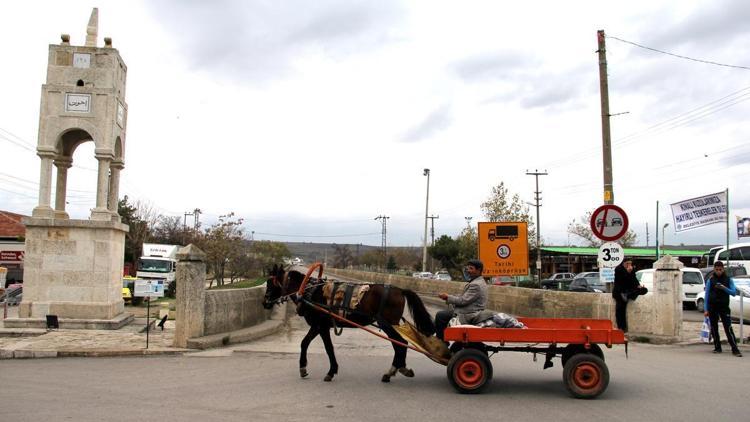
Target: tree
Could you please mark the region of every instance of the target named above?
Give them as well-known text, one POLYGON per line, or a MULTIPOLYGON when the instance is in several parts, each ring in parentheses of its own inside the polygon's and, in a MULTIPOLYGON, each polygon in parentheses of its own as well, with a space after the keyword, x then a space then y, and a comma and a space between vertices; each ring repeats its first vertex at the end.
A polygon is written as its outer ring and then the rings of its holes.
POLYGON ((350 265, 351 265, 354 259, 351 251, 347 245, 341 245, 333 244, 332 246, 334 250, 333 266, 337 268, 346 269, 350 265))
POLYGON ((126 194, 122 200, 118 200, 118 212, 121 217, 121 221, 129 226, 129 230, 126 235, 125 258, 125 262, 134 262, 141 256, 143 243, 149 239, 152 233, 158 215, 151 205, 140 200, 130 203, 129 198, 126 194))
POLYGON ((397 270, 398 268, 396 261, 393 255, 390 255, 387 261, 386 268, 389 272, 393 272, 397 270))
POLYGON ((167 216, 159 215, 156 221, 151 238, 154 243, 165 244, 186 245, 194 242, 197 233, 190 229, 190 231, 184 230, 183 224, 179 216, 167 216))
MULTIPOLYGON (((592 213, 591 210, 582 216, 578 222, 575 218, 568 226, 568 233, 578 237, 583 240, 585 246, 592 247, 598 247, 605 242, 594 236, 590 226, 590 221, 592 213)), ((629 229, 617 242, 624 247, 632 247, 637 241, 637 237, 636 233, 629 229)))
POLYGON ((442 267, 448 269, 449 271, 459 269, 461 264, 459 259, 460 245, 458 241, 447 235, 442 235, 436 240, 434 245, 428 248, 428 252, 432 258, 439 260, 442 267))
POLYGON ((459 246, 459 252, 456 258, 456 262, 459 266, 459 270, 461 266, 469 260, 478 258, 478 238, 476 229, 473 227, 468 227, 463 229, 459 236, 456 239, 459 246))
POLYGON ((286 258, 290 258, 292 254, 284 243, 269 241, 252 241, 251 253, 256 263, 256 268, 263 270, 270 268, 275 264, 282 264, 286 258))
POLYGON ((500 184, 492 188, 492 193, 488 199, 480 205, 484 217, 487 221, 498 222, 528 222, 528 238, 530 243, 536 236, 536 230, 535 225, 529 214, 529 207, 525 205, 518 194, 514 194, 510 199, 508 189, 504 186, 504 182, 500 182, 500 184))
POLYGON ((230 213, 225 215, 219 216, 218 221, 210 227, 206 229, 202 237, 199 242, 199 246, 206 253, 208 265, 211 269, 218 285, 224 285, 225 268, 229 262, 235 259, 241 254, 245 253, 244 245, 245 240, 242 227, 243 219, 234 217, 234 213, 230 213))

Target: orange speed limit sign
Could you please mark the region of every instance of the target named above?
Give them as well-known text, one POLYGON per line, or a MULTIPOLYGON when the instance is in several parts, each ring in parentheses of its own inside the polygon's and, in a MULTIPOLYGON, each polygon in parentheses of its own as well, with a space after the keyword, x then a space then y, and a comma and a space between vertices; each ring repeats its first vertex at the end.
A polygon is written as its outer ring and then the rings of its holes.
POLYGON ((528 235, 526 222, 479 222, 478 227, 478 250, 479 258, 484 264, 483 276, 512 275, 529 275, 528 260, 528 235))

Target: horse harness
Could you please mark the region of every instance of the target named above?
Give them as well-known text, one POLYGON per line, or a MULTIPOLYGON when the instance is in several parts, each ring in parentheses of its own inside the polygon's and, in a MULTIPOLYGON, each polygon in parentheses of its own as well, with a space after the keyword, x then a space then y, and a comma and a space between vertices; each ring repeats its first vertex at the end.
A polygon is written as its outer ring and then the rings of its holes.
MULTIPOLYGON (((299 306, 306 302, 314 304, 322 308, 328 313, 347 319, 354 315, 367 316, 358 310, 357 307, 366 294, 371 291, 371 284, 365 284, 335 281, 322 281, 322 280, 307 286, 298 306, 298 314, 300 314, 299 306), (323 304, 313 300, 313 291, 318 287, 323 290, 323 304)), ((376 322, 381 319, 382 313, 386 306, 391 287, 389 284, 383 284, 383 294, 380 299, 377 312, 374 318, 376 322)), ((336 318, 332 318, 333 327, 335 335, 340 335, 343 327, 337 327, 336 318)))

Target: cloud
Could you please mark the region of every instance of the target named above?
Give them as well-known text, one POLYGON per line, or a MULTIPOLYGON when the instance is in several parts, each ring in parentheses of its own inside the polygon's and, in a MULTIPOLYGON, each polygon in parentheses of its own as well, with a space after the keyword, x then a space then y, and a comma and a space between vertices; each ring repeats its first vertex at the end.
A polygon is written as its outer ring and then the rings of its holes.
POLYGON ((443 105, 430 113, 422 122, 408 130, 401 138, 401 142, 409 143, 421 141, 449 127, 452 121, 451 107, 448 105, 443 105))
MULTIPOLYGON (((747 38, 747 23, 750 18, 750 8, 745 0, 708 1, 702 8, 698 8, 683 19, 675 21, 672 25, 655 25, 650 27, 652 35, 644 38, 643 42, 660 49, 685 47, 700 48, 693 53, 703 55, 703 59, 710 59, 716 52, 726 48, 733 41, 747 38), (654 32, 652 28, 660 28, 654 32)), ((714 57, 715 61, 720 57, 714 57)))
POLYGON ((503 79, 510 77, 515 78, 527 68, 533 67, 537 65, 537 61, 526 55, 516 52, 488 52, 488 53, 477 55, 463 59, 451 65, 452 70, 463 80, 467 82, 472 82, 503 79))
POLYGON ((398 32, 397 28, 404 14, 394 1, 365 2, 361 1, 326 0, 312 2, 298 1, 270 2, 223 0, 210 2, 173 0, 148 3, 167 32, 171 32, 178 41, 178 47, 191 66, 215 74, 244 80, 255 78, 263 79, 281 76, 293 70, 293 62, 311 49, 321 49, 330 55, 348 54, 371 50, 395 38, 398 32))

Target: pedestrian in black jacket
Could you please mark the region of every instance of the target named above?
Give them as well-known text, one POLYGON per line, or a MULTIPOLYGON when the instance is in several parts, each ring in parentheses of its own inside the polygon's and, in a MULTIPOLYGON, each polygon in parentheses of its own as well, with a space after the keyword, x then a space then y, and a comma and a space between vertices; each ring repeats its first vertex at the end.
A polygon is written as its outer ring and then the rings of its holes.
POLYGON ((711 332, 714 342, 714 353, 722 353, 720 337, 718 327, 718 321, 721 320, 729 344, 735 356, 742 357, 740 350, 738 349, 734 333, 731 327, 731 321, 729 303, 729 296, 734 296, 738 293, 736 287, 732 279, 728 277, 724 269, 724 265, 722 261, 716 261, 712 275, 706 282, 705 295, 704 315, 710 318, 711 332))
POLYGON ((634 300, 639 296, 647 293, 648 289, 640 285, 635 275, 633 264, 631 259, 625 259, 622 263, 615 268, 614 287, 613 285, 612 295, 615 301, 616 306, 615 313, 617 327, 626 333, 628 331, 627 320, 627 305, 629 300, 634 300))

